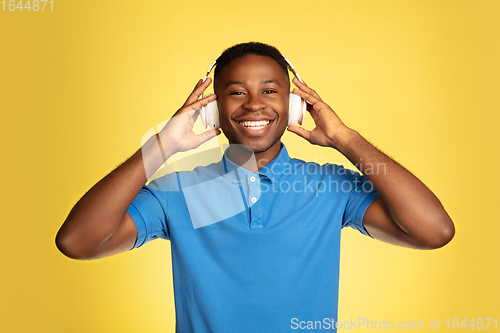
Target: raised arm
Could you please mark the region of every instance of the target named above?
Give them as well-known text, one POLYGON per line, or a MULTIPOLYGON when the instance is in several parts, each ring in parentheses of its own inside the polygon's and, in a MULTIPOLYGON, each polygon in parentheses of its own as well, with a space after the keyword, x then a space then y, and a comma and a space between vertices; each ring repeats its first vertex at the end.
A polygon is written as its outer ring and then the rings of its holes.
POLYGON ((58 232, 56 236, 56 244, 59 250, 68 257, 75 259, 97 259, 129 250, 134 246, 137 236, 137 230, 133 221, 126 211, 151 174, 159 168, 166 159, 175 153, 195 148, 216 135, 220 134, 220 130, 210 130, 198 135, 192 131, 193 125, 198 115, 197 109, 216 99, 215 94, 198 100, 211 81, 210 78, 204 82, 199 81, 181 109, 180 108, 158 135, 153 136, 133 155, 125 162, 93 186, 78 202, 73 208, 58 232))
POLYGON ((380 197, 374 200, 365 213, 363 220, 364 227, 372 237, 392 244, 421 249, 433 249, 441 247, 448 243, 454 236, 454 224, 437 198, 420 180, 407 170, 389 157, 384 154, 362 137, 358 132, 347 127, 327 104, 326 105, 315 91, 294 78, 294 83, 300 88, 293 91, 309 103, 308 110, 315 121, 316 127, 311 131, 295 126, 289 127, 289 130, 301 136, 313 144, 335 148, 345 156, 372 182, 380 197), (383 165, 382 172, 374 172, 367 170, 365 166, 371 167, 375 165, 383 165))

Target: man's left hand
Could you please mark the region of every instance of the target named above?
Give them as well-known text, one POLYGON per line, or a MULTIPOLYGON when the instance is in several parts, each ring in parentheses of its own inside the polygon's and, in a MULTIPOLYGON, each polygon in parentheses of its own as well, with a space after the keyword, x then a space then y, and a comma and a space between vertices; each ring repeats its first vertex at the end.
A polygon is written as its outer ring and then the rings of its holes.
POLYGON ((344 143, 343 140, 347 137, 347 133, 351 131, 340 119, 328 104, 326 104, 316 92, 305 84, 301 82, 295 77, 292 82, 298 87, 293 90, 294 93, 304 99, 307 103, 307 110, 311 115, 315 123, 315 128, 311 131, 310 131, 298 126, 289 126, 288 130, 302 137, 313 144, 338 149, 344 143))

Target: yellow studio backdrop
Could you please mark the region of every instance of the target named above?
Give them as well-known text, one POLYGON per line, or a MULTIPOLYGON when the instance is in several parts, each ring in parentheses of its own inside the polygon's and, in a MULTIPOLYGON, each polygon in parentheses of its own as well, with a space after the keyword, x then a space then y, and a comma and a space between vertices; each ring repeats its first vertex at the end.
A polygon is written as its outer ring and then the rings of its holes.
MULTIPOLYGON (((500 319, 498 241, 498 149, 500 53, 500 1, 248 1, 71 1, 55 0, 37 11, 19 8, 19 0, 11 12, 8 0, 0 4, 0 95, 2 154, 1 231, 0 332, 173 332, 175 321, 169 242, 158 240, 137 250, 96 261, 77 261, 66 258, 55 248, 54 237, 73 205, 91 186, 140 148, 141 136, 155 125, 167 119, 181 106, 194 85, 222 50, 236 43, 253 40, 274 44, 290 59, 305 81, 338 113, 342 120, 414 173, 437 194, 457 226, 454 240, 442 249, 430 251, 411 250, 374 241, 352 230, 343 230, 340 282, 339 320, 403 321, 408 328, 420 320, 425 326, 418 331, 430 331, 430 321, 440 320, 440 331, 454 331, 453 319, 492 318, 487 331, 495 332, 493 319, 500 319)), ((291 156, 320 163, 331 162, 347 165, 347 161, 336 151, 312 146, 290 132, 283 137, 291 156)), ((313 121, 308 117, 304 126, 310 129, 313 121)), ((362 326, 358 331, 373 331, 362 326)))

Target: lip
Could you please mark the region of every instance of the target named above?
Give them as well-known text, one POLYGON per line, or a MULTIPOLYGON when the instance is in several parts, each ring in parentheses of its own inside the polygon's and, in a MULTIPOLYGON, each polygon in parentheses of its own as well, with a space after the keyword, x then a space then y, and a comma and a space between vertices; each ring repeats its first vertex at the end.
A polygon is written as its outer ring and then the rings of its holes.
POLYGON ((275 120, 274 118, 264 117, 255 118, 249 117, 241 117, 243 118, 234 119, 232 120, 237 122, 252 121, 271 121, 275 120))
POLYGON ((268 132, 271 128, 274 122, 274 119, 268 119, 260 118, 256 119, 244 118, 246 119, 242 119, 234 120, 234 121, 241 132, 248 136, 260 136, 268 132), (245 122, 248 121, 269 121, 269 124, 264 126, 265 127, 256 130, 249 127, 247 127, 241 124, 241 122, 245 122))

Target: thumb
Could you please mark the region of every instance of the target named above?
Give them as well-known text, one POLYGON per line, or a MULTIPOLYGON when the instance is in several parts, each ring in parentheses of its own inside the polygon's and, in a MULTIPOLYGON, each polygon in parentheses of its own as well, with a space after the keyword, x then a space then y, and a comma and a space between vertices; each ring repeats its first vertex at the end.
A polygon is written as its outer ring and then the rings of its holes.
POLYGON ((302 127, 296 126, 289 126, 287 129, 287 130, 296 134, 301 137, 310 142, 311 135, 311 131, 307 130, 302 127))
POLYGON ((197 135, 196 142, 197 147, 199 146, 205 142, 222 133, 221 132, 219 129, 211 129, 197 135))

